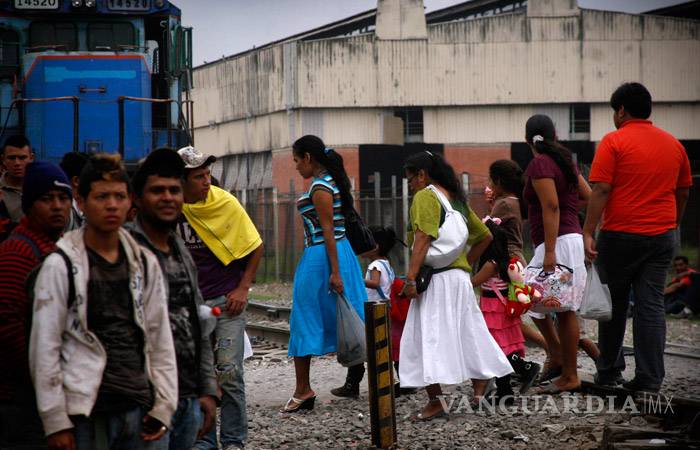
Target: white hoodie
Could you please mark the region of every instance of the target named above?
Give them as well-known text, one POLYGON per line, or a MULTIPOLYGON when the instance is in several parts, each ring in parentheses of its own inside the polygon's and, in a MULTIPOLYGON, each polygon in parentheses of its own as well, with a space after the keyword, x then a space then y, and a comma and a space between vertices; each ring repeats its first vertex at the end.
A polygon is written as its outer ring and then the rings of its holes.
MULTIPOLYGON (((69 287, 66 264, 61 255, 53 254, 46 258, 37 277, 34 292, 33 324, 29 346, 29 364, 36 392, 38 409, 47 435, 74 427, 68 416, 75 415, 89 416, 96 400, 106 362, 106 353, 96 335, 87 329, 87 289, 89 274, 89 264, 84 239, 84 227, 67 233, 58 241, 57 246, 67 254, 72 263, 75 289, 75 301, 68 310, 67 305, 69 287)), ((144 332, 145 369, 154 390, 154 406, 148 414, 169 426, 178 401, 176 360, 171 333, 163 276, 156 257, 137 243, 126 230, 120 230, 119 238, 126 254, 130 278, 129 287, 132 295, 135 321, 144 332), (143 260, 146 264, 146 283, 144 283, 143 260)))

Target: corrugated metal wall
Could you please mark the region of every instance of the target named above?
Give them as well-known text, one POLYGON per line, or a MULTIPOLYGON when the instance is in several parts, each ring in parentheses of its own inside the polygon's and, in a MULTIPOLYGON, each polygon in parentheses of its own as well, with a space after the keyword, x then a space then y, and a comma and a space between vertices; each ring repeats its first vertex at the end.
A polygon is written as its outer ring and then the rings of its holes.
MULTIPOLYGON (((655 125, 660 127, 667 131, 679 139, 696 140, 700 140, 700 103, 697 102, 693 103, 656 103, 653 105, 652 114, 650 118, 655 125)), ((591 126, 590 139, 593 141, 600 141, 605 134, 614 130, 614 126, 612 117, 613 111, 609 104, 605 104, 591 105, 591 126)))
POLYGON ((518 142, 524 141, 525 132, 524 128, 527 120, 532 114, 546 114, 551 117, 555 124, 559 138, 563 140, 569 140, 569 105, 550 105, 489 106, 428 108, 424 110, 424 138, 426 142, 435 142, 455 144, 488 144, 518 142))
MULTIPOLYGON (((323 131, 324 138, 336 144, 381 143, 381 121, 375 119, 378 110, 420 105, 426 108, 426 142, 504 142, 521 135, 521 116, 532 110, 518 105, 586 103, 606 103, 612 91, 623 81, 637 80, 648 86, 656 102, 700 102, 700 24, 696 21, 598 11, 582 10, 580 16, 529 18, 523 13, 430 25, 428 40, 379 41, 372 35, 289 43, 248 53, 236 58, 195 69, 194 88, 196 139, 222 152, 246 152, 285 147, 307 130, 323 131), (514 110, 507 113, 497 108, 486 112, 452 106, 497 105, 514 110), (514 123, 488 122, 489 113, 494 120, 518 116, 514 123), (464 120, 481 126, 466 133, 464 120), (432 110, 431 106, 449 106, 445 111, 432 110), (299 114, 290 111, 308 110, 326 110, 299 114), (274 113, 268 120, 259 117, 274 113), (451 110, 457 117, 448 117, 451 110)), ((694 134, 696 126, 679 129, 681 138, 694 134)))

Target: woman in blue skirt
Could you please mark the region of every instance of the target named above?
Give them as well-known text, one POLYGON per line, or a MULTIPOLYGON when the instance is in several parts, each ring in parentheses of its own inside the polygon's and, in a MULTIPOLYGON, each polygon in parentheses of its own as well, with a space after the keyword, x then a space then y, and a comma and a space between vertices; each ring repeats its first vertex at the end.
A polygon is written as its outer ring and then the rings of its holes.
POLYGON ((290 323, 289 355, 294 357, 296 380, 295 392, 281 411, 289 413, 307 409, 313 409, 316 396, 310 385, 309 375, 311 356, 328 354, 336 351, 336 292, 344 294, 364 321, 363 302, 367 299, 362 272, 357 259, 345 235, 343 206, 352 204, 353 200, 350 190, 350 183, 344 168, 342 157, 332 149, 326 148, 322 140, 316 136, 306 135, 297 140, 293 145, 293 155, 297 170, 304 179, 312 179, 310 187, 297 201, 297 208, 302 216, 305 238, 305 249, 295 273, 293 293, 293 305, 290 323))

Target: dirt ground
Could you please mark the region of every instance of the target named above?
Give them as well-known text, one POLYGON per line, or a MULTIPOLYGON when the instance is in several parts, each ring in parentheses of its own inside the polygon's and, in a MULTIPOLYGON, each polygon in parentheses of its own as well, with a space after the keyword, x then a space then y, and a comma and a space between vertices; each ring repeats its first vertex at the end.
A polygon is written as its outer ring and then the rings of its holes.
MULTIPOLYGON (((551 404, 544 398, 539 399, 549 405, 549 409, 533 409, 530 400, 524 397, 516 397, 516 409, 511 413, 500 411, 467 411, 453 407, 471 396, 471 383, 444 387, 446 400, 455 399, 449 418, 426 422, 415 421, 414 417, 428 398, 423 391, 396 399, 396 413, 398 440, 401 448, 423 449, 486 448, 492 449, 521 448, 597 448, 601 441, 604 424, 612 424, 648 427, 661 427, 657 419, 620 408, 598 412, 582 407, 580 411, 569 411, 563 406, 573 404, 584 405, 593 400, 580 393, 551 397, 551 404)), ((312 359, 311 384, 317 395, 316 408, 308 413, 286 415, 278 412, 294 390, 294 368, 284 349, 261 356, 256 356, 246 361, 246 386, 249 416, 249 439, 247 449, 297 448, 321 449, 336 448, 371 448, 368 398, 366 382, 362 384, 360 399, 337 399, 328 392, 344 382, 345 372, 332 355, 312 359)), ((667 396, 680 396, 700 399, 700 360, 666 355, 666 377, 661 393, 667 396)), ((667 341, 700 348, 700 321, 667 318, 667 341)), ((272 304, 289 305, 291 296, 291 283, 254 286, 251 296, 272 304)), ((594 363, 583 352, 579 352, 578 362, 580 373, 595 373, 594 363)), ((544 351, 528 347, 527 358, 541 363, 544 359, 544 351)), ((630 354, 626 358, 627 368, 623 375, 630 380, 634 373, 634 357, 630 354)), ((597 340, 596 322, 589 323, 586 328, 590 339, 597 340)), ((625 341, 632 345, 631 319, 625 341)))

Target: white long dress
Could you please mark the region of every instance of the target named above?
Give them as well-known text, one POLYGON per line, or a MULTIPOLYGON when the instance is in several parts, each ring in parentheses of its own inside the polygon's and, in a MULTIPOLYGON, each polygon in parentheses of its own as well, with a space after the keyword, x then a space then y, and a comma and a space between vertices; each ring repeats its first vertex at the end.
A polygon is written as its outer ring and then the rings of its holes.
POLYGON ((470 379, 487 379, 504 376, 513 372, 511 365, 490 333, 481 312, 468 274, 462 269, 453 269, 433 275, 427 290, 411 302, 401 341, 399 376, 402 387, 422 387, 432 384, 458 384, 470 379))

